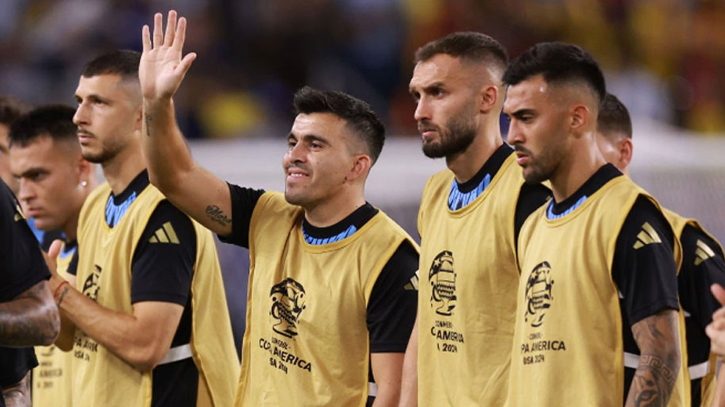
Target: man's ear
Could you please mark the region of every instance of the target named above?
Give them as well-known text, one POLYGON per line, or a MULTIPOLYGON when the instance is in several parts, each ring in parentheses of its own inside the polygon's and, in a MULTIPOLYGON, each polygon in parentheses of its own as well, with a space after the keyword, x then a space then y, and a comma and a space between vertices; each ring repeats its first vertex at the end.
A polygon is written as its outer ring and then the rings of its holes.
POLYGON ((620 156, 620 161, 623 167, 627 167, 631 162, 633 154, 633 145, 632 140, 628 137, 624 137, 622 141, 620 142, 618 147, 620 156))
POLYGON ((364 180, 369 172, 372 165, 372 158, 364 154, 360 154, 355 156, 355 161, 351 169, 346 176, 344 180, 349 181, 364 180))

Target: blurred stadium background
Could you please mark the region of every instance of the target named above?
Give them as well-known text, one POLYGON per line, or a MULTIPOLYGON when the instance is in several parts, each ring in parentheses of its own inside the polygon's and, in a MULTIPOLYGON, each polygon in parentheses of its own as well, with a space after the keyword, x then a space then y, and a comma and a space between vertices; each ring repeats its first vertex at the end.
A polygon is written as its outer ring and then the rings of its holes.
MULTIPOLYGON (((444 163, 423 158, 413 116, 414 105, 407 91, 414 49, 430 40, 457 30, 478 30, 499 39, 514 57, 538 41, 560 40, 579 44, 596 56, 606 73, 608 89, 626 104, 633 114, 635 152, 632 177, 668 207, 684 215, 698 218, 721 242, 725 236, 725 75, 725 2, 718 0, 513 0, 505 1, 455 0, 1 0, 0 5, 0 94, 12 95, 35 104, 58 102, 74 105, 73 94, 82 64, 102 52, 120 47, 139 50, 141 25, 151 23, 153 12, 174 8, 190 20, 186 49, 199 55, 175 100, 181 126, 199 163, 227 180, 247 186, 282 190, 281 158, 286 147, 284 141, 292 121, 291 100, 294 91, 304 85, 346 91, 371 103, 387 123, 390 139, 368 183, 368 200, 386 211, 417 237, 415 229, 418 201, 427 176, 444 167, 444 163)), ((220 251, 236 333, 243 331, 247 259, 245 250, 220 244, 220 251)))

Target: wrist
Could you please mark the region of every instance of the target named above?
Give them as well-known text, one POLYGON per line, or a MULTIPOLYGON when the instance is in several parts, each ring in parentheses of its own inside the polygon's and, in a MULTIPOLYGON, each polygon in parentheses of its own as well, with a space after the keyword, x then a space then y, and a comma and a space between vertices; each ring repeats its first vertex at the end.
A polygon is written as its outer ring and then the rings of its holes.
POLYGON ((62 290, 63 290, 64 286, 68 286, 64 288, 68 290, 70 285, 68 281, 65 280, 61 282, 61 283, 57 285, 53 291, 53 297, 56 302, 57 302, 62 290))

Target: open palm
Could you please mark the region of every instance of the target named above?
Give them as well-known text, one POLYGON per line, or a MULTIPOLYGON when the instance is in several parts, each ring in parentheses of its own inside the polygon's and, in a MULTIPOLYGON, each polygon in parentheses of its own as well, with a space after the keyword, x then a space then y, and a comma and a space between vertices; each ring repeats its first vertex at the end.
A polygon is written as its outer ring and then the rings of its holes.
POLYGON ((177 13, 173 10, 169 12, 166 30, 164 35, 162 24, 163 17, 161 13, 157 13, 154 17, 153 45, 149 28, 146 24, 142 30, 143 44, 143 51, 139 68, 139 75, 143 99, 152 100, 171 97, 179 87, 191 64, 196 57, 196 53, 188 53, 182 60, 182 51, 185 38, 186 24, 186 19, 182 17, 177 21, 177 13))

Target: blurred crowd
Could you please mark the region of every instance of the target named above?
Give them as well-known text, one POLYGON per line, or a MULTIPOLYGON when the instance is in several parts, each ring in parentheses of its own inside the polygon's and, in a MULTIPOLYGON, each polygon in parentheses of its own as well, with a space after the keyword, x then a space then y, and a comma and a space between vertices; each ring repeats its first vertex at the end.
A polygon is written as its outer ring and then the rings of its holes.
POLYGON ((725 58, 725 2, 715 0, 511 0, 503 2, 475 0, 1 0, 0 5, 0 93, 13 95, 33 103, 62 102, 72 104, 81 62, 112 48, 140 49, 141 25, 150 23, 151 12, 174 8, 190 20, 185 49, 199 54, 175 103, 183 130, 188 138, 218 138, 269 135, 285 136, 292 118, 290 99, 295 90, 306 84, 322 88, 343 90, 369 101, 389 125, 389 134, 415 135, 414 105, 407 91, 415 48, 430 40, 456 30, 477 30, 497 38, 514 57, 538 41, 560 40, 578 43, 594 54, 605 70, 610 91, 620 97, 635 117, 645 116, 698 132, 725 134, 725 80, 722 75, 725 58))

